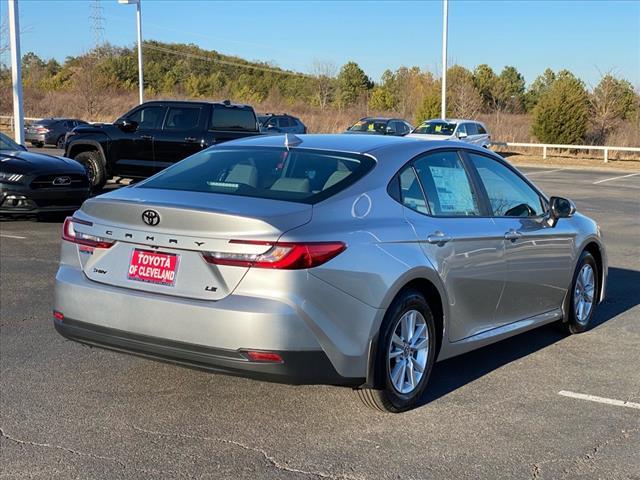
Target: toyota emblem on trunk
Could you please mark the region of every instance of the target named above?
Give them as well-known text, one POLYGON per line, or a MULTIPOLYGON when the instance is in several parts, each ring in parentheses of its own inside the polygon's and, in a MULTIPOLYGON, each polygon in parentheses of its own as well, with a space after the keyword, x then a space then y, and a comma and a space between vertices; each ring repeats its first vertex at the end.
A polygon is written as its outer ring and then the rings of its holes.
POLYGON ((151 226, 155 226, 159 224, 160 220, 160 216, 158 212, 154 210, 145 210, 142 214, 142 218, 145 223, 151 226))

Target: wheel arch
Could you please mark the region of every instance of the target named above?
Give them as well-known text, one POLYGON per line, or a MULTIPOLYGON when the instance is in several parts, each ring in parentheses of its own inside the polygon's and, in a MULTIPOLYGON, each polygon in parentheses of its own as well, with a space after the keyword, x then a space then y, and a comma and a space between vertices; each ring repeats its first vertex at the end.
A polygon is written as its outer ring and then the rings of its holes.
POLYGON ((604 257, 601 245, 593 239, 589 239, 583 247, 581 251, 586 251, 590 253, 594 258, 598 271, 599 285, 600 287, 597 293, 598 297, 596 303, 600 303, 604 298, 604 290, 606 281, 605 274, 606 276, 605 268, 604 257))
POLYGON ((73 159, 76 156, 81 153, 89 151, 98 151, 100 154, 101 160, 106 169, 106 158, 104 150, 102 145, 98 141, 92 140, 81 140, 72 143, 67 149, 66 156, 73 159))
POLYGON ((408 289, 413 289, 421 293, 431 308, 435 323, 437 336, 436 341, 437 348, 435 357, 436 362, 443 342, 446 337, 447 299, 443 286, 436 272, 429 269, 410 272, 397 281, 389 291, 382 308, 384 312, 375 334, 370 341, 366 386, 375 388, 379 386, 378 372, 376 372, 376 359, 378 352, 379 333, 386 311, 395 299, 404 291, 408 289))

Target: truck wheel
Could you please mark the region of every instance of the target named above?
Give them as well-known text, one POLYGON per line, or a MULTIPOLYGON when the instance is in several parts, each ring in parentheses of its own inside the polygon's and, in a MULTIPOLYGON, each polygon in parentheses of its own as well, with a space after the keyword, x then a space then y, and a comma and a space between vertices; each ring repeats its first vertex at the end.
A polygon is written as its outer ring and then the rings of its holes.
POLYGON ((56 147, 59 149, 64 149, 65 142, 65 138, 64 135, 62 135, 57 139, 56 143, 56 147))
POLYGON ((80 153, 73 158, 84 166, 91 184, 94 189, 100 189, 106 184, 106 173, 104 165, 98 151, 86 151, 80 153))

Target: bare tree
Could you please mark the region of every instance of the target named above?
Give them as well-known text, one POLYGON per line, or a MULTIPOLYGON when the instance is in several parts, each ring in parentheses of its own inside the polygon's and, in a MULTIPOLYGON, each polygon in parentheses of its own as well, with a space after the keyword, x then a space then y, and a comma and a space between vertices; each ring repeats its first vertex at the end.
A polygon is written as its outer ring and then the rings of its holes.
POLYGON ((335 78, 337 71, 336 65, 327 61, 315 61, 313 65, 312 71, 315 78, 315 98, 322 111, 324 111, 331 99, 333 93, 335 78))

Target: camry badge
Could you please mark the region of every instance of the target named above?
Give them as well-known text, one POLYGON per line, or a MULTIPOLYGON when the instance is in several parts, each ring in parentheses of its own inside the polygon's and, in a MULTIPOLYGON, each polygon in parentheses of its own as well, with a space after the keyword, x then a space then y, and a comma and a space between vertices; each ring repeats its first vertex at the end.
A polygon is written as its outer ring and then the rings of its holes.
POLYGON ((160 216, 158 212, 154 210, 145 210, 142 214, 142 218, 145 223, 151 226, 155 226, 159 224, 160 220, 160 216))

